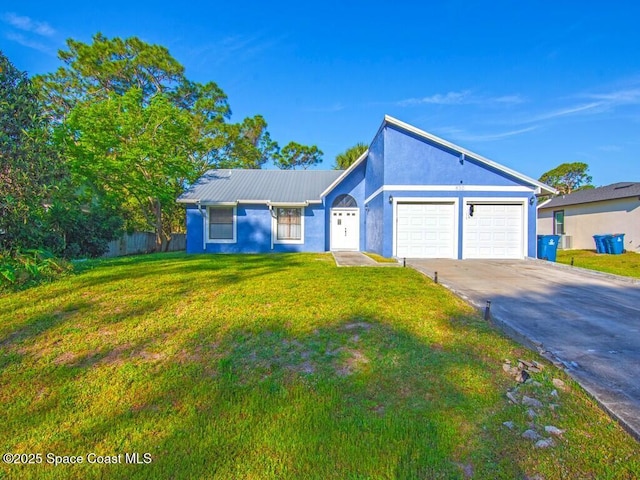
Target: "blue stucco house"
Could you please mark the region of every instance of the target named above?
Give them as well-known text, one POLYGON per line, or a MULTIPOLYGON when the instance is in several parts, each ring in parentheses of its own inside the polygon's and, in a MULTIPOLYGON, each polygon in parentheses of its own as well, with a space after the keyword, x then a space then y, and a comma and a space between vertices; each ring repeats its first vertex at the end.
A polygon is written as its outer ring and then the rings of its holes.
POLYGON ((324 252, 338 250, 369 251, 388 257, 425 258, 520 258, 536 256, 536 195, 556 193, 552 188, 511 169, 386 115, 367 151, 349 168, 343 171, 211 170, 180 196, 178 201, 186 205, 187 253, 324 252))

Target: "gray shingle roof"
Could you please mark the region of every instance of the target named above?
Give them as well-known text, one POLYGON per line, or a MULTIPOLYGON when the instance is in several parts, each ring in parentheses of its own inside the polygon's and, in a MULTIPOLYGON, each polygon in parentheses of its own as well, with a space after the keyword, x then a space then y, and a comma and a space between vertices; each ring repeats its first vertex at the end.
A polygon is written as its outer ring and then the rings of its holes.
POLYGON ((321 193, 335 180, 340 176, 342 170, 259 170, 222 169, 208 171, 193 185, 178 198, 179 203, 207 203, 247 201, 281 203, 319 202, 321 193))
POLYGON ((567 195, 554 197, 547 203, 541 205, 541 208, 549 208, 609 200, 636 196, 640 197, 640 182, 621 182, 609 185, 592 189, 580 190, 567 195))

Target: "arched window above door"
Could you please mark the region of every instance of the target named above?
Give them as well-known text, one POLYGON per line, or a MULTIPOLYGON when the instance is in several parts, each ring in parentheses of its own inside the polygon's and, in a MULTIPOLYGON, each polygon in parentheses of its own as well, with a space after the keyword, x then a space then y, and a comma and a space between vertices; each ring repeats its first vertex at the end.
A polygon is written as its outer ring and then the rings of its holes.
POLYGON ((347 194, 342 194, 337 196, 332 204, 332 208, 357 208, 357 203, 355 199, 351 195, 347 194))

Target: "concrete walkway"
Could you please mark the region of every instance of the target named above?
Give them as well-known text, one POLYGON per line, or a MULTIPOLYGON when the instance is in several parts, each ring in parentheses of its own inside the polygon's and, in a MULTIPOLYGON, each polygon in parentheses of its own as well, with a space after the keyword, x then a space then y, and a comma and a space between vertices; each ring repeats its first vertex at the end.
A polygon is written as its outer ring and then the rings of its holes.
POLYGON ((610 275, 604 275, 578 268, 564 267, 538 260, 448 260, 442 259, 406 260, 408 265, 432 278, 437 271, 438 282, 483 311, 487 300, 491 301, 491 318, 511 336, 522 343, 539 351, 555 363, 561 366, 636 438, 640 439, 640 286, 637 282, 610 275))
POLYGON ((360 252, 354 251, 332 251, 337 267, 363 266, 368 267, 395 267, 400 266, 396 263, 379 263, 360 252))

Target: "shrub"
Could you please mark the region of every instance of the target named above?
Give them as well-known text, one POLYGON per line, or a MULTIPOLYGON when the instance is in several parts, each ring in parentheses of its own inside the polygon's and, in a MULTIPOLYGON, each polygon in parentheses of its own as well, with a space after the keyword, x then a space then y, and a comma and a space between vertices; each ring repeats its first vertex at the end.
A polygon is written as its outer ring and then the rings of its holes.
POLYGON ((57 258, 49 251, 40 249, 18 249, 12 252, 8 251, 0 252, 0 289, 4 290, 17 289, 27 287, 50 280, 72 269, 71 264, 64 260, 57 258))

